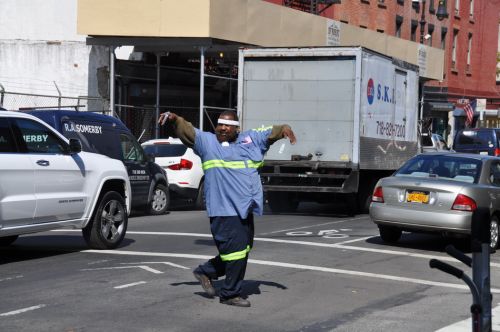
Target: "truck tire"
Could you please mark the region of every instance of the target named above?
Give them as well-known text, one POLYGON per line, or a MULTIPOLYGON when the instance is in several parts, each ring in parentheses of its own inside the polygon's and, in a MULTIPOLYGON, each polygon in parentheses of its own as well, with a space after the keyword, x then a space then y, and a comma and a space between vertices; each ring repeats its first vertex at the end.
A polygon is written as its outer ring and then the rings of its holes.
POLYGON ((402 230, 395 227, 386 226, 378 225, 380 236, 384 242, 393 243, 397 242, 400 238, 402 234, 402 230))
POLYGON ((121 243, 126 233, 128 222, 128 218, 123 197, 118 193, 114 191, 110 191, 103 194, 91 219, 88 225, 82 230, 83 236, 89 247, 93 249, 114 249, 121 243))
POLYGON ((299 202, 293 198, 292 194, 285 192, 268 192, 267 196, 268 202, 270 208, 273 213, 286 213, 295 212, 298 206, 299 202))
POLYGON ((169 191, 167 187, 161 184, 157 184, 155 187, 152 198, 152 200, 148 206, 148 211, 150 215, 160 215, 165 213, 168 209, 170 205, 170 198, 169 191))
POLYGON ((360 190, 358 193, 357 201, 358 207, 358 212, 362 214, 366 214, 369 213, 369 209, 371 202, 373 191, 375 186, 377 182, 377 180, 370 180, 367 185, 361 185, 360 183, 360 190))
POLYGON ((14 235, 12 236, 0 237, 0 246, 8 246, 12 244, 13 242, 17 240, 18 236, 19 235, 14 235))
POLYGON ((199 187, 197 196, 194 202, 194 208, 197 210, 205 210, 206 208, 205 196, 204 191, 204 183, 202 180, 199 187))

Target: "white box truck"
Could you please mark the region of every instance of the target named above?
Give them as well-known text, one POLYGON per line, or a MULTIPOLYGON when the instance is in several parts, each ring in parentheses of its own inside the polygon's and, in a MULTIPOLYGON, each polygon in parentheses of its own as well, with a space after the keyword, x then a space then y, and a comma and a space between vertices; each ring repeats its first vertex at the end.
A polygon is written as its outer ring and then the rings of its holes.
POLYGON ((347 204, 350 213, 367 212, 374 186, 379 178, 387 176, 418 152, 417 135, 418 109, 418 67, 400 60, 386 56, 362 47, 317 47, 313 48, 241 48, 239 54, 238 110, 243 129, 286 123, 292 126, 298 142, 292 146, 287 140, 281 140, 271 146, 267 153, 261 175, 264 190, 272 212, 287 212, 295 210, 300 201, 331 202, 336 199, 343 199, 347 204))

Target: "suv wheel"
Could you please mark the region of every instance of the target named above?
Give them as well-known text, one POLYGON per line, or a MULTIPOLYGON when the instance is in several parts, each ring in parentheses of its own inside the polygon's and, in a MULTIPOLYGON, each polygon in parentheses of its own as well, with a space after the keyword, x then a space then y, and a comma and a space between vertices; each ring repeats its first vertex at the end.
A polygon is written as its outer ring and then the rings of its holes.
POLYGON ((169 192, 167 187, 161 184, 157 184, 154 190, 153 194, 152 201, 149 206, 149 214, 154 215, 160 215, 165 213, 169 207, 170 203, 170 199, 169 192))
POLYGON ((14 235, 12 236, 0 237, 0 246, 8 246, 13 243, 13 242, 17 240, 18 236, 19 235, 14 235))
POLYGON ((90 222, 82 231, 84 238, 88 245, 90 247, 94 249, 112 249, 117 247, 121 242, 125 235, 128 223, 128 218, 123 197, 118 193, 114 191, 111 191, 104 194, 101 198, 90 222))

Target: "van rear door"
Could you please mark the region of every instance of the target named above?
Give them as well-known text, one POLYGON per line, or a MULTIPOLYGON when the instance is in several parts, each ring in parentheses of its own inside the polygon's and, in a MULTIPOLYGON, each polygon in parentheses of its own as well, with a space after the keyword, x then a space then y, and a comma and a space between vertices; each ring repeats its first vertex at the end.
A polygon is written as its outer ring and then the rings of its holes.
POLYGON ((466 129, 459 131, 455 139, 454 146, 454 150, 457 152, 461 152, 478 154, 482 154, 495 155, 495 150, 498 146, 497 140, 494 129, 490 129, 472 130, 466 129))

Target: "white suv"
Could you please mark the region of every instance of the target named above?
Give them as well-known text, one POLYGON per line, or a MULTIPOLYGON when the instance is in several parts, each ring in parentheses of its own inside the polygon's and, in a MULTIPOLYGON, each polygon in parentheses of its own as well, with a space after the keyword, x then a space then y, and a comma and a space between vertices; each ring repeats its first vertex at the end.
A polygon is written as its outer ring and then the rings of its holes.
POLYGON ((117 247, 125 237, 130 209, 130 184, 126 170, 122 162, 99 154, 81 152, 81 144, 77 139, 68 140, 45 123, 34 116, 16 112, 0 111, 0 245, 8 245, 15 241, 19 235, 45 231, 63 227, 80 228, 89 247, 99 249, 111 249, 117 247))
POLYGON ((165 139, 155 139, 144 142, 142 146, 147 155, 153 155, 156 163, 166 170, 169 181, 169 188, 172 199, 186 199, 193 203, 194 207, 198 209, 205 209, 204 190, 204 174, 202 167, 201 159, 196 155, 192 149, 186 146, 177 138, 167 138, 165 139))

